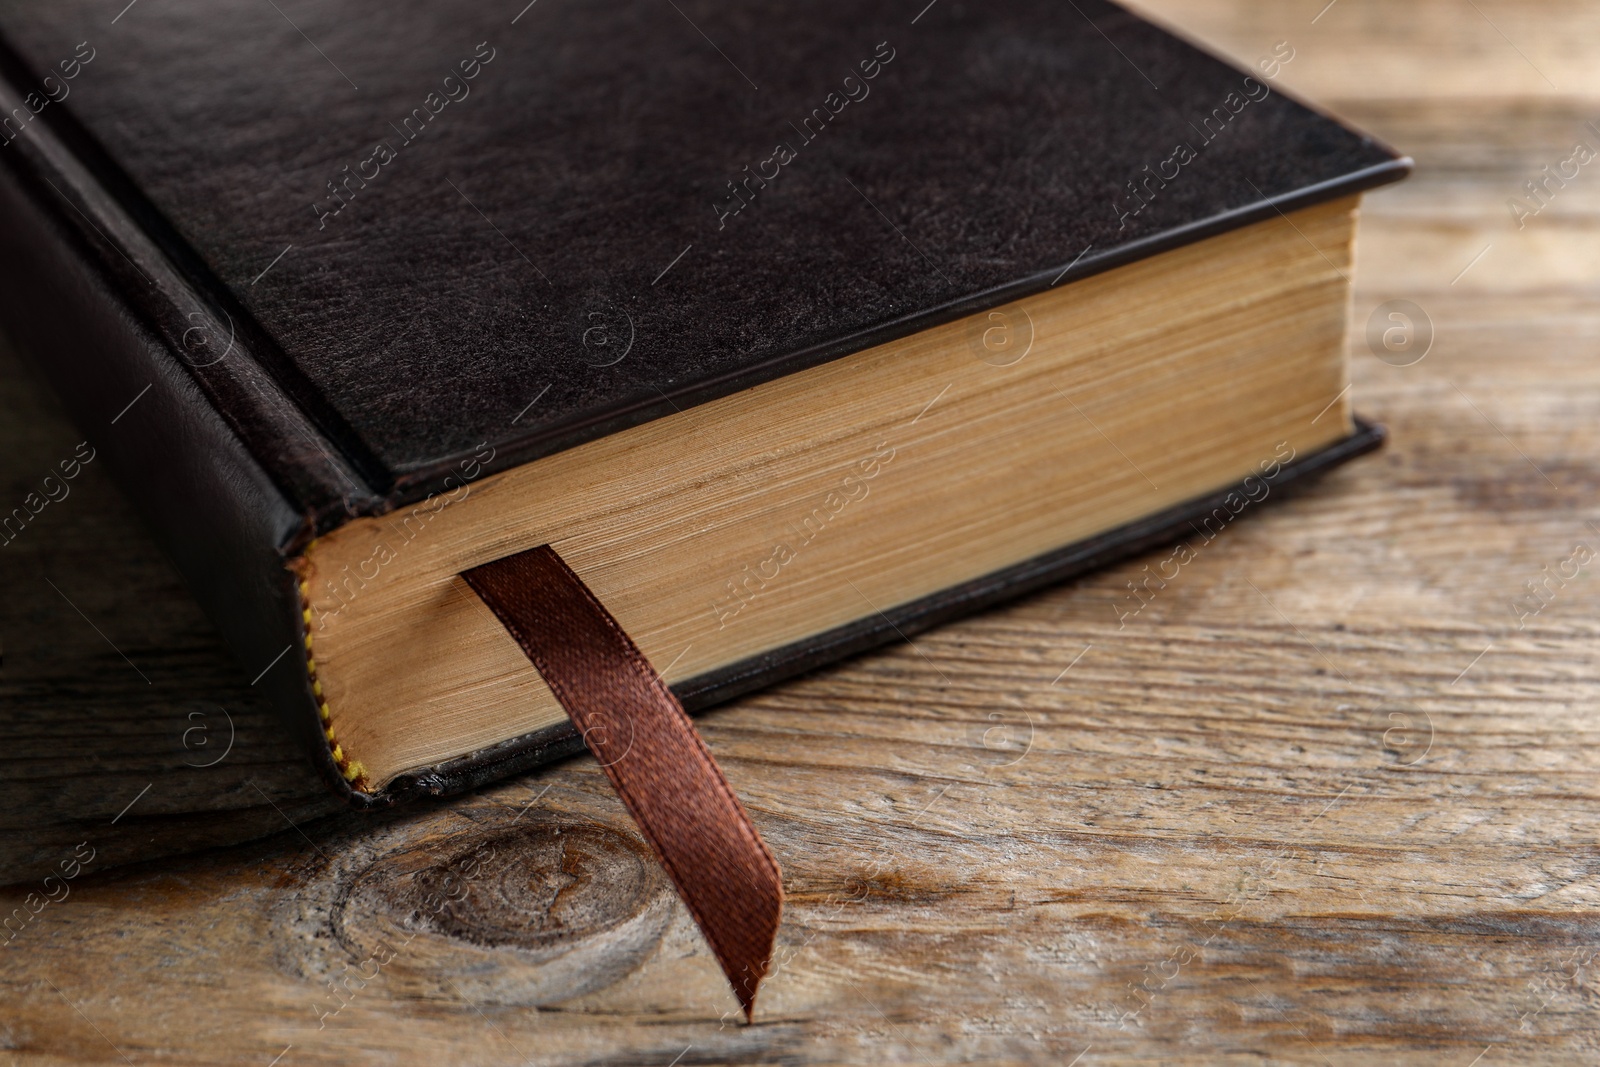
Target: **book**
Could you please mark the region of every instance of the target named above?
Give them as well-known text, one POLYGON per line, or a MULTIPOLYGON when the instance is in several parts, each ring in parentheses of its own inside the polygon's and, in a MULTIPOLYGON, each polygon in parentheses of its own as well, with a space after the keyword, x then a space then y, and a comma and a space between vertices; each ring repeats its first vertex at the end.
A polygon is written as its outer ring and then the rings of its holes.
POLYGON ((1295 53, 1287 41, 1243 71, 1110 4, 744 4, 431 4, 247 5, 204 20, 187 8, 0 5, 0 317, 40 362, 92 445, 135 502, 256 684, 269 691, 334 787, 357 807, 462 790, 579 750, 584 743, 536 667, 462 574, 543 545, 559 554, 689 709, 699 709, 1176 538, 1207 539, 1295 483, 1378 444, 1382 432, 1351 415, 1345 347, 1358 195, 1407 173, 1409 160, 1287 96, 1275 81, 1295 53))

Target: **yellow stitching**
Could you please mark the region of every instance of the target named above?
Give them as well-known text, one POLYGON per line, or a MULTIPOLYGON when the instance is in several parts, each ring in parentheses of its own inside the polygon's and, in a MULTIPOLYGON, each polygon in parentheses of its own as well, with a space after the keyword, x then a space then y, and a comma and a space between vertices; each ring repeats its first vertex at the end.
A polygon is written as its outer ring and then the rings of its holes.
MULTIPOLYGON (((302 615, 305 625, 306 666, 313 693, 318 701, 318 710, 325 738, 329 745, 332 757, 341 774, 356 790, 366 792, 367 771, 361 761, 348 758, 337 741, 331 718, 331 709, 323 694, 321 683, 317 676, 317 667, 313 652, 312 620, 313 614, 310 602, 310 583, 302 577, 298 584, 302 605, 302 615)), ((302 571, 307 566, 303 557, 298 562, 302 571)))

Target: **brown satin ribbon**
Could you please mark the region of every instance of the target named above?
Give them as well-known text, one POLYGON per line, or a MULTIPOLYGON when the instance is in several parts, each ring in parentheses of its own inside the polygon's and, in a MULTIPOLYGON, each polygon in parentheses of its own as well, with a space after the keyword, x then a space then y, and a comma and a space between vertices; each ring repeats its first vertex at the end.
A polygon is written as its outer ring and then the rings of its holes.
POLYGON ((551 547, 542 546, 463 572, 463 578, 507 628, 573 721, 653 849, 709 943, 750 1020, 758 984, 767 972, 783 901, 780 869, 677 699, 615 619, 551 547))

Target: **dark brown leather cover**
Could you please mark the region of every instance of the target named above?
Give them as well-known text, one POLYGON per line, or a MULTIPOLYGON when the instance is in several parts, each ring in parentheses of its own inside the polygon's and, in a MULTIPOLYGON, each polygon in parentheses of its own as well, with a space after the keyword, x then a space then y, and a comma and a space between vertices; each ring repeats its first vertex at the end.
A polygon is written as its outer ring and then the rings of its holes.
MULTIPOLYGON (((252 676, 300 634, 286 559, 315 534, 423 497, 487 443, 498 470, 855 350, 1275 214, 1395 179, 1408 167, 1390 151, 1113 5, 1022 0, 934 5, 708 2, 650 5, 544 0, 521 10, 435 2, 134 4, 112 20, 99 0, 0 1, 0 240, 0 316, 49 370, 95 446, 110 459, 252 676), (1196 150, 1172 178, 1169 161, 1180 142, 1196 150), (110 421, 146 383, 153 386, 114 426, 110 421)), ((687 706, 701 706, 879 639, 873 622, 679 687, 687 706)), ((570 749, 571 739, 548 733, 397 784, 385 795, 452 790, 570 749)), ((265 676, 299 730, 317 736, 309 683, 281 665, 265 676)), ((938 597, 940 617, 986 599, 938 597)))

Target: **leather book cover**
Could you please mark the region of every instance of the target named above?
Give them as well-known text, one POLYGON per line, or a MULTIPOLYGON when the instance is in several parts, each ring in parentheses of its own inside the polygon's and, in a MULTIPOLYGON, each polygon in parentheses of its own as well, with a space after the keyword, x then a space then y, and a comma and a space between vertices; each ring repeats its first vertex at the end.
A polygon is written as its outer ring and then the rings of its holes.
MULTIPOLYGON (((479 479, 832 359, 1264 219, 1397 179, 1410 165, 1384 146, 1292 100, 1271 81, 1283 54, 1242 71, 1111 4, 1005 0, 993 3, 578 3, 131 3, 1 1, 0 27, 0 310, 5 328, 39 361, 253 677, 270 690, 334 784, 360 806, 463 789, 581 747, 571 728, 546 730, 392 782, 380 793, 353 792, 328 755, 303 654, 305 623, 290 561, 314 539, 352 520, 416 503, 469 477, 479 479)), ((1214 504, 1201 499, 1040 559, 672 688, 696 709, 1153 545, 1214 504)), ((1290 482, 1377 443, 1379 432, 1361 424, 1352 438, 1280 472, 1290 482)))

